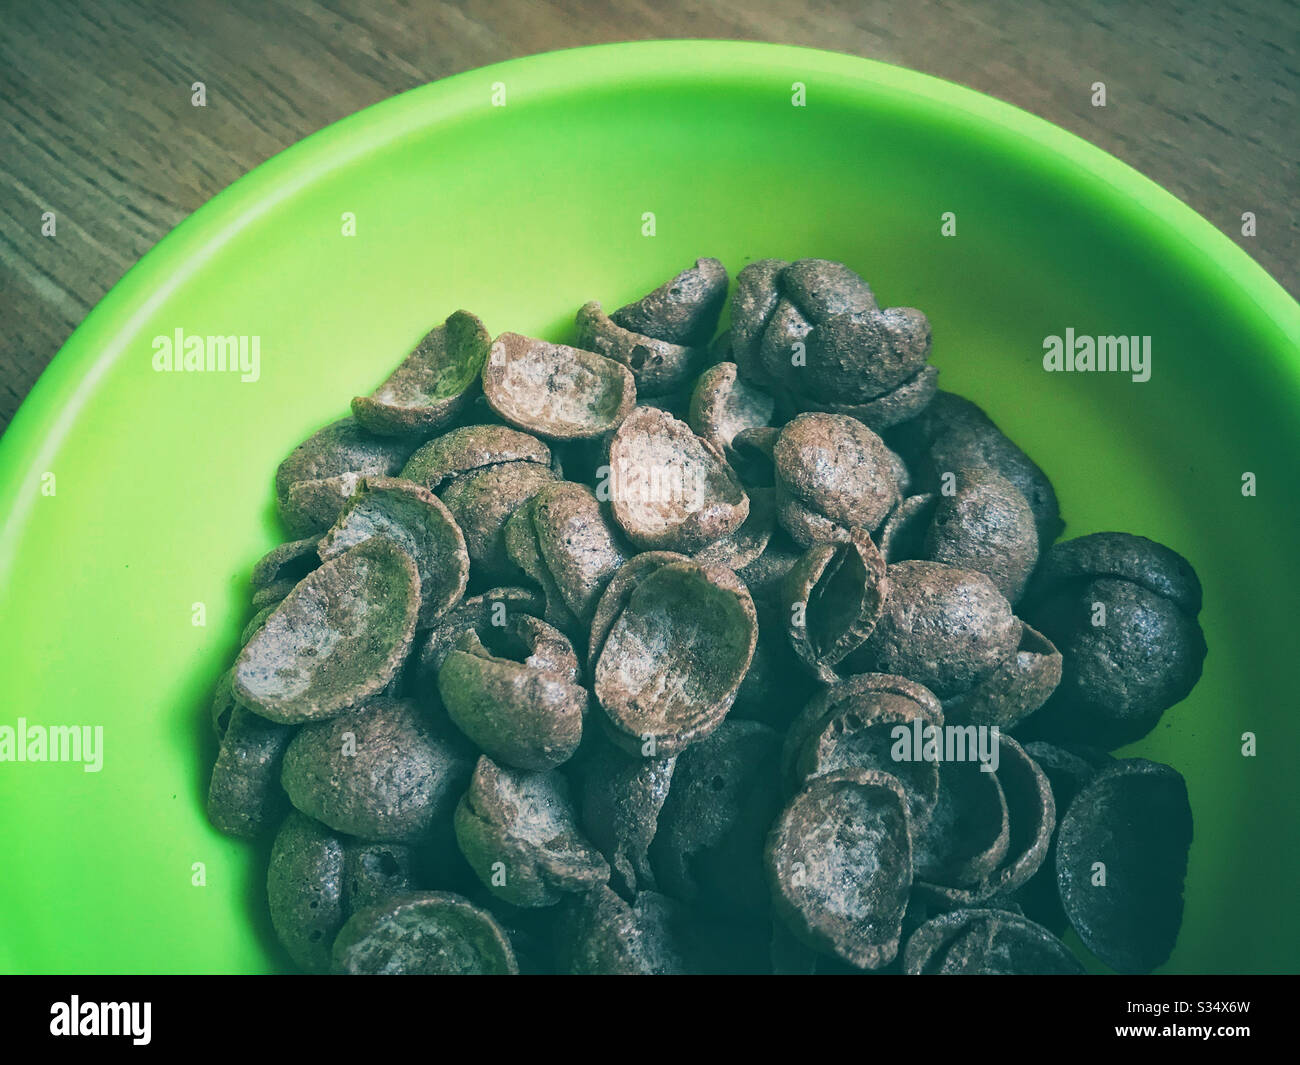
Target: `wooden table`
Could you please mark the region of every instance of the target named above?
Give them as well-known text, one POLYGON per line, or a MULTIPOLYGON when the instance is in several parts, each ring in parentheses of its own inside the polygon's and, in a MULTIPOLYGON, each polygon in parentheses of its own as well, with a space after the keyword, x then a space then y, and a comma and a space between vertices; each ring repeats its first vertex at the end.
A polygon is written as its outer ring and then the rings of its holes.
POLYGON ((697 37, 769 40, 851 52, 936 74, 1022 106, 1111 151, 1174 193, 1239 242, 1293 294, 1300 293, 1300 218, 1296 213, 1300 54, 1300 6, 1293 0, 1185 0, 1179 3, 975 0, 740 0, 722 5, 701 0, 423 3, 398 0, 227 0, 72 2, 0 3, 0 427, 4 427, 46 363, 97 301, 145 251, 198 206, 257 164, 306 135, 382 98, 447 75, 527 53, 623 39, 697 37), (207 107, 190 106, 193 81, 206 82, 207 107), (1257 235, 1242 236, 1240 218, 1246 210, 1257 216, 1257 235), (41 236, 44 211, 57 215, 56 237, 41 236), (1106 84, 1107 107, 1093 107, 1091 85, 1106 84))

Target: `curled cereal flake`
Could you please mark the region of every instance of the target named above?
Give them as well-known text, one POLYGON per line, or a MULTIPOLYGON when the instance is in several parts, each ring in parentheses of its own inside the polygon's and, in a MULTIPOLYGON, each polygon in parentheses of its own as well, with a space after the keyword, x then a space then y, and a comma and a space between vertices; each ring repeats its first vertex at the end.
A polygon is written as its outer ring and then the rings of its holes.
POLYGON ((741 294, 755 310, 738 316, 734 311, 730 352, 746 377, 763 383, 797 410, 816 410, 852 416, 875 429, 883 429, 917 415, 936 395, 937 370, 927 364, 931 344, 930 325, 924 314, 910 307, 880 309, 868 284, 844 264, 808 258, 788 265, 768 263, 746 278, 744 270, 738 280, 737 309, 741 308, 741 294), (754 336, 757 318, 762 317, 761 336, 754 336))
POLYGON ((486 757, 480 757, 468 789, 455 813, 455 830, 460 849, 478 877, 495 896, 513 905, 530 908, 554 905, 570 893, 580 893, 608 881, 610 870, 602 855, 580 834, 566 779, 556 771, 526 772, 498 766, 486 757))
POLYGON ((917 416, 938 394, 938 368, 926 364, 916 375, 880 396, 857 403, 841 403, 830 400, 814 400, 799 396, 798 402, 802 409, 851 416, 879 433, 917 416))
POLYGON ((452 721, 483 751, 500 764, 527 770, 550 769, 570 759, 580 743, 588 691, 576 682, 578 667, 571 645, 561 633, 535 618, 517 616, 488 650, 473 631, 464 634, 446 658, 438 675, 438 691, 452 721))
POLYGON ((947 974, 1080 975, 1085 971, 1068 948, 1046 929, 1014 913, 993 909, 961 909, 936 917, 917 928, 908 940, 903 953, 903 972, 909 975, 947 974))
POLYGON ((555 481, 555 475, 549 467, 530 462, 506 462, 472 470, 456 477, 441 490, 441 497, 463 534, 470 560, 476 574, 492 581, 517 579, 519 571, 510 558, 505 539, 505 528, 509 518, 543 488, 555 481))
POLYGON ((701 374, 694 387, 689 406, 688 422, 695 433, 723 452, 731 446, 736 435, 743 430, 771 427, 777 405, 771 396, 738 378, 737 364, 724 362, 710 367, 701 374))
POLYGON ((1189 563, 1177 553, 1143 537, 1117 533, 1099 533, 1056 545, 1047 552, 1026 597, 1025 614, 1060 649, 1063 659, 1061 682, 1049 702, 1025 724, 1025 732, 1051 740, 1097 744, 1110 749, 1138 740, 1153 729, 1167 709, 1184 699, 1199 679, 1207 651, 1204 635, 1196 616, 1201 602, 1201 587, 1189 563))
POLYGON ((1057 814, 1050 785, 1043 771, 1015 740, 1003 734, 1000 739, 1000 764, 996 774, 1007 798, 1010 827, 1010 837, 1007 858, 993 879, 994 894, 1007 895, 1022 886, 1043 865, 1056 823, 1057 814))
POLYGON ((589 623, 599 598, 610 578, 632 553, 590 489, 570 482, 558 482, 542 489, 531 501, 527 509, 540 559, 567 609, 582 623, 589 623))
POLYGON ((271 921, 277 936, 294 962, 307 972, 326 973, 330 966, 330 951, 335 937, 347 918, 347 906, 344 895, 345 850, 342 839, 317 822, 293 809, 280 827, 271 850, 267 875, 267 894, 271 921))
POLYGON ((1055 645, 1030 625, 1023 624, 1019 647, 987 677, 973 688, 944 700, 945 713, 950 721, 1010 729, 1044 704, 1058 685, 1062 671, 1062 657, 1055 645))
POLYGON ((771 831, 766 846, 767 869, 775 911, 798 938, 818 951, 834 955, 860 968, 878 969, 893 960, 898 951, 902 922, 912 878, 912 856, 903 788, 894 777, 878 771, 850 769, 815 778, 790 801, 771 831))
POLYGON ((623 422, 609 443, 610 493, 613 518, 631 541, 643 549, 695 551, 738 530, 749 514, 749 499, 719 450, 694 434, 686 424, 655 408, 637 407, 623 422))
POLYGON ((577 342, 581 349, 596 352, 623 365, 631 371, 639 397, 664 396, 680 390, 689 383, 708 353, 703 348, 680 345, 661 340, 624 328, 605 315, 599 302, 591 301, 580 309, 577 316, 577 342))
POLYGON ((807 366, 804 375, 787 374, 787 378, 797 390, 820 402, 862 402, 878 399, 913 380, 924 369, 931 347, 930 325, 925 315, 913 308, 897 307, 883 310, 847 311, 822 317, 808 336, 807 366))
POLYGON ((1190 563, 1177 552, 1148 538, 1128 533, 1102 532, 1080 537, 1054 545, 1045 555, 1034 579, 1034 595, 1041 596, 1072 580, 1103 577, 1131 581, 1168 600, 1193 617, 1200 612, 1202 598, 1201 585, 1190 563))
POLYGON ((561 970, 574 975, 675 975, 688 973, 692 929, 680 904, 652 891, 640 892, 630 904, 605 885, 600 885, 573 901, 563 916, 559 938, 561 970))
POLYGON ((774 491, 769 488, 755 488, 749 490, 749 512, 743 524, 731 534, 713 542, 694 554, 694 558, 701 563, 720 563, 736 571, 755 561, 763 554, 776 528, 776 508, 774 491))
POLYGON ((736 277, 736 290, 732 303, 728 350, 730 356, 736 363, 742 378, 759 381, 763 379, 758 362, 760 345, 770 320, 781 297, 779 285, 781 273, 788 264, 784 260, 766 259, 756 261, 743 268, 736 277))
POLYGON ((453 805, 469 777, 471 760, 462 740, 438 735, 419 710, 408 701, 379 697, 352 714, 301 728, 285 752, 282 774, 283 786, 295 808, 339 832, 369 840, 414 843, 428 837, 438 824, 450 818, 453 805))
POLYGON ((890 565, 901 561, 918 559, 922 556, 924 538, 929 528, 937 497, 931 493, 906 496, 892 511, 877 532, 876 537, 881 553, 890 565))
POLYGON ((353 398, 352 407, 354 416, 363 427, 377 434, 426 436, 441 429, 459 415, 474 397, 478 380, 491 343, 490 336, 477 316, 458 310, 426 335, 390 376, 371 396, 353 398))
POLYGON ((424 636, 407 674, 414 673, 414 687, 422 692, 436 691, 437 673, 460 637, 467 632, 474 632, 485 643, 492 643, 491 632, 505 630, 518 615, 540 615, 543 605, 542 597, 528 588, 506 586, 493 589, 463 600, 440 618, 424 636))
POLYGON ((906 561, 887 567, 888 593, 880 619, 866 642, 853 654, 849 669, 900 674, 920 682, 942 699, 968 690, 988 677, 1015 652, 1020 643, 1022 623, 1011 612, 1010 606, 988 577, 982 574, 932 562, 906 561))
POLYGON ((815 544, 786 575, 783 598, 785 628, 795 653, 822 680, 830 684, 839 678, 833 667, 865 641, 878 621, 888 592, 885 562, 865 532, 857 530, 849 542, 815 544))
POLYGON ((643 335, 676 344, 697 347, 707 344, 714 332, 727 294, 728 278, 725 268, 719 260, 711 258, 697 259, 693 267, 682 272, 642 298, 615 311, 611 317, 619 326, 643 335))
POLYGON ((788 266, 781 275, 781 284, 784 291, 806 316, 815 321, 835 315, 855 313, 872 312, 878 309, 877 301, 868 283, 844 264, 829 260, 810 258, 796 261, 788 266))
POLYGON ((708 736, 686 749, 677 759, 671 786, 658 819, 658 828, 649 851, 658 887, 668 894, 728 920, 766 918, 770 906, 761 856, 764 838, 781 805, 777 783, 781 738, 773 729, 756 721, 727 720, 708 736))
POLYGON ((1011 482, 986 466, 955 470, 955 494, 938 496, 919 557, 985 573, 1012 604, 1018 600, 1038 560, 1038 538, 1033 513, 1023 495, 1011 482))
POLYGON ((505 524, 503 535, 507 553, 511 561, 538 587, 545 606, 541 614, 542 618, 562 632, 577 634, 581 629, 580 623, 569 608, 555 579, 542 557, 533 520, 531 500, 518 508, 505 524))
POLYGON ((724 567, 687 562, 662 565, 637 583, 607 634, 593 671, 594 690, 616 743, 632 752, 642 751, 652 737, 657 757, 671 756, 715 729, 730 708, 751 661, 757 636, 757 619, 751 596, 733 572, 724 567))
POLYGON ((471 425, 452 430, 426 443, 411 455, 401 472, 401 478, 415 482, 433 491, 438 491, 446 481, 474 470, 509 462, 531 462, 545 467, 552 465, 552 454, 548 445, 528 434, 502 425, 471 425))
POLYGON ((419 607, 420 581, 414 562, 392 540, 378 535, 317 568, 290 593, 243 648, 234 667, 233 687, 235 698, 272 722, 295 723, 332 717, 386 688, 410 649, 419 607))
POLYGON ((350 416, 328 425, 304 441, 278 467, 275 480, 278 509, 286 525, 295 536, 306 537, 324 530, 332 524, 345 502, 356 490, 361 479, 370 476, 391 476, 397 474, 412 451, 412 444, 403 439, 379 437, 368 432, 350 416))
POLYGON ((610 629, 626 607, 628 600, 639 583, 656 570, 669 563, 691 561, 688 556, 674 552, 652 551, 635 555, 621 566, 610 579, 595 608, 590 629, 588 648, 588 661, 593 664, 598 658, 610 629))
POLYGON ((1025 884, 1040 868, 1046 857, 1056 822, 1056 811, 1051 789, 1045 774, 1016 741, 1002 734, 999 738, 1000 754, 996 777, 1006 799, 1008 838, 1005 856, 989 876, 970 886, 919 884, 928 897, 952 906, 969 906, 988 902, 996 897, 1010 894, 1025 884))
POLYGON ((942 886, 962 887, 985 884, 1005 859, 1010 841, 1010 826, 1007 800, 995 773, 984 772, 978 761, 943 761, 939 763, 937 800, 930 823, 914 842, 914 869, 918 880, 942 886))
POLYGON ((1025 752, 1040 766, 1049 782, 1058 816, 1058 823, 1043 864, 1016 895, 1026 915, 1059 935, 1068 923, 1061 902, 1057 882, 1055 854, 1061 825, 1075 795, 1102 770, 1115 764, 1115 759, 1099 749, 1079 747, 1065 748, 1039 740, 1024 744, 1025 752))
POLYGON ((1173 951, 1183 916, 1183 887, 1192 835, 1192 820, 1186 785, 1180 773, 1168 766, 1143 759, 1127 759, 1099 772, 1074 798, 1061 823, 1056 850, 1056 874, 1065 914, 1082 941, 1103 962, 1124 973, 1144 973, 1162 965, 1173 951))
POLYGON ((1133 581, 1109 578, 1084 579, 1065 582, 1057 593, 1026 607, 1026 615, 1060 650, 1062 657, 1061 681, 1046 704, 1023 724, 1025 734, 1061 742, 1084 742, 1112 749, 1137 740, 1152 731, 1167 709, 1183 700, 1199 680, 1207 650, 1200 623, 1172 601, 1133 581))
POLYGON ((593 352, 552 343, 506 332, 496 339, 483 370, 483 391, 492 409, 509 424, 549 439, 564 440, 599 436, 618 425, 636 403, 636 389, 631 372, 624 365, 593 352))
POLYGON ((418 625, 425 628, 461 598, 467 585, 470 564, 465 540, 450 511, 436 496, 416 483, 398 478, 376 478, 365 481, 361 491, 350 500, 334 525, 317 546, 320 559, 326 561, 377 535, 389 537, 411 557, 419 573, 421 602, 418 625))
POLYGON ((915 729, 925 730, 942 726, 944 720, 938 700, 922 686, 901 677, 878 674, 863 674, 849 677, 812 697, 788 731, 782 757, 784 778, 790 791, 798 790, 811 778, 847 768, 876 769, 895 775, 904 789, 913 841, 927 827, 939 797, 940 776, 937 762, 920 758, 906 760, 895 758, 898 726, 904 727, 909 741, 915 729))
POLYGON ((917 476, 917 492, 938 492, 943 474, 965 467, 985 466, 994 469, 1022 492, 1034 514, 1042 553, 1063 529, 1056 493, 1046 475, 1022 450, 1003 434, 977 405, 954 394, 940 391, 917 416, 901 424, 891 435, 891 440, 917 476))
POLYGON ((342 928, 333 946, 332 957, 334 971, 346 974, 439 975, 515 975, 519 967, 507 935, 492 916, 460 896, 442 891, 405 894, 354 914, 342 928))
POLYGON ((581 827, 611 864, 613 885, 629 899, 639 891, 656 888, 657 884, 648 856, 648 849, 656 834, 661 809, 668 794, 677 758, 649 758, 630 754, 601 741, 581 767, 581 827))
POLYGON ((847 538, 850 528, 876 529, 900 499, 894 458, 879 436, 856 420, 840 415, 809 413, 798 416, 784 427, 773 448, 781 520, 790 535, 806 546, 819 541, 847 538))
POLYGON ((286 583, 296 585, 319 565, 320 560, 317 551, 320 535, 313 536, 278 545, 261 558, 253 567, 250 583, 254 591, 286 583))
POLYGON ((211 778, 207 806, 209 821, 225 834, 245 838, 255 838, 276 824, 285 809, 285 797, 279 782, 281 759, 293 735, 292 727, 266 720, 235 703, 227 717, 218 756, 211 778))

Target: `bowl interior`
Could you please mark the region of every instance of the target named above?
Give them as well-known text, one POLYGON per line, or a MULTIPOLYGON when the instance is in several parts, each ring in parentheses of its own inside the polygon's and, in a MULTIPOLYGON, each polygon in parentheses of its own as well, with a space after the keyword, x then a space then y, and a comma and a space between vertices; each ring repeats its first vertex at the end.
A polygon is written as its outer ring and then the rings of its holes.
POLYGON ((271 481, 276 464, 303 436, 346 412, 351 396, 372 390, 425 330, 459 307, 479 313, 489 328, 571 339, 573 312, 591 297, 617 307, 703 255, 719 256, 733 273, 755 257, 844 259, 870 280, 883 305, 919 306, 930 317, 942 386, 976 400, 1054 479, 1071 536, 1109 528, 1142 533, 1182 551, 1203 578, 1208 659, 1200 686, 1129 751, 1174 764, 1187 778, 1195 820, 1183 931, 1167 971, 1270 971, 1295 967, 1297 881, 1293 606, 1288 591, 1300 586, 1293 462, 1300 449, 1300 381, 1295 304, 1209 225, 1112 158, 1015 109, 932 79, 848 57, 774 46, 681 42, 603 47, 516 61, 416 90, 336 125, 271 161, 198 212, 125 278, 69 342, 0 443, 0 670, 7 692, 0 722, 103 726, 103 770, 72 764, 0 764, 0 836, 10 871, 0 881, 0 969, 26 971, 267 971, 284 967, 260 901, 266 850, 225 839, 208 826, 202 809, 213 751, 206 702, 248 616, 250 565, 279 539, 271 481), (1152 377, 1043 373, 1043 338, 1065 331, 1151 336, 1152 377), (154 372, 152 339, 175 332, 259 337, 260 375, 154 372), (956 236, 941 235, 943 212, 956 213, 956 236), (793 83, 806 85, 806 107, 792 106, 793 83), (1244 472, 1256 474, 1257 495, 1242 495, 1244 472), (1242 756, 1245 732, 1257 736, 1257 754, 1242 756))

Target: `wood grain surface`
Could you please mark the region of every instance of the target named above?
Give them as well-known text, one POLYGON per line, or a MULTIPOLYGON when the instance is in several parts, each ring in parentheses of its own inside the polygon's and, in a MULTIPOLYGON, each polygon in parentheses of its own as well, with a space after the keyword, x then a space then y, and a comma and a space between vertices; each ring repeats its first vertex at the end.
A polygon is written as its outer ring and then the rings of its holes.
POLYGON ((1006 0, 743 0, 725 4, 691 0, 594 0, 422 3, 399 0, 227 0, 75 2, 0 0, 0 428, 6 425, 42 369, 92 307, 135 261, 182 219, 245 172, 306 135, 367 105, 431 80, 504 59, 577 45, 635 39, 697 37, 765 40, 845 51, 933 73, 1019 105, 1112 152, 1175 194, 1236 240, 1291 292, 1300 295, 1300 218, 1297 213, 1300 94, 1300 5, 1295 0, 1010 2, 1006 0), (207 85, 207 107, 191 107, 189 86, 198 79, 207 85), (1090 86, 1105 82, 1108 106, 1092 107, 1090 86), (57 214, 56 237, 41 236, 42 212, 57 214), (1257 215, 1257 235, 1241 235, 1244 211, 1257 215))

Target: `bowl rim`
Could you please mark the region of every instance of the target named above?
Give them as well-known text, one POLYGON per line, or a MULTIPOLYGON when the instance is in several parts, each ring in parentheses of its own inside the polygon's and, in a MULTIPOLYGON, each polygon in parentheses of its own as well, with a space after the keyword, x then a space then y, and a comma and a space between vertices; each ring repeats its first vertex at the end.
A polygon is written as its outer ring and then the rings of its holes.
MULTIPOLYGON (((1201 294, 1213 296, 1233 321, 1248 325, 1262 360, 1300 389, 1300 305, 1252 258, 1205 218, 1125 163, 1071 133, 1014 106, 931 76, 850 55, 801 47, 740 42, 681 40, 592 46, 530 56, 472 70, 404 92, 335 122, 280 152, 229 185, 162 238, 99 301, 52 360, 0 438, 0 589, 8 583, 27 548, 28 521, 41 493, 32 489, 39 470, 48 469, 85 412, 92 409, 107 372, 130 352, 126 345, 164 302, 193 281, 229 243, 281 205, 335 173, 408 138, 435 136, 461 122, 482 121, 492 81, 517 79, 530 98, 544 103, 584 92, 729 87, 788 93, 791 80, 805 80, 812 92, 833 91, 837 107, 900 105, 924 121, 936 116, 1040 177, 1113 210, 1128 240, 1147 241, 1172 258, 1171 267, 1201 294)), ((16 587, 13 601, 20 610, 39 609, 39 604, 16 587)))
POLYGON ((193 212, 139 259, 94 307, 44 369, 0 439, 0 574, 7 572, 35 493, 22 491, 33 470, 45 469, 137 326, 237 234, 307 186, 398 139, 480 116, 494 82, 515 78, 534 86, 530 101, 633 83, 646 87, 725 81, 828 79, 844 87, 959 117, 975 131, 1031 158, 1063 182, 1101 181, 1149 232, 1184 250, 1183 264, 1243 313, 1268 322, 1284 344, 1296 350, 1284 366, 1300 385, 1300 304, 1261 266, 1207 219, 1127 163, 1063 128, 1005 101, 935 76, 851 54, 793 45, 711 39, 674 39, 600 44, 540 53, 469 70, 394 95, 321 128, 251 169, 193 212))

